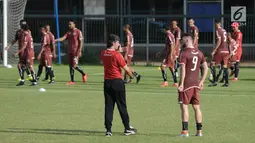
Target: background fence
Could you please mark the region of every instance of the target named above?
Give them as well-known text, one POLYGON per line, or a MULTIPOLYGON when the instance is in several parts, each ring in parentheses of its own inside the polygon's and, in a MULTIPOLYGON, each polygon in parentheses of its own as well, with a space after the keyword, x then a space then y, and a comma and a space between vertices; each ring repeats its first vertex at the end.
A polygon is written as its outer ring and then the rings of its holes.
MULTIPOLYGON (((162 29, 164 24, 170 24, 172 20, 177 20, 179 26, 183 32, 184 26, 184 21, 187 17, 180 15, 159 15, 155 16, 145 15, 127 15, 123 16, 117 15, 103 15, 93 16, 75 15, 77 16, 69 15, 59 15, 60 31, 60 35, 64 35, 64 34, 68 29, 68 20, 73 19, 76 23, 76 27, 82 30, 84 38, 84 54, 82 61, 87 62, 93 62, 99 63, 100 54, 101 50, 105 48, 105 44, 107 35, 113 33, 121 36, 121 41, 123 41, 124 34, 122 28, 123 25, 127 23, 131 25, 131 30, 134 36, 135 48, 134 62, 139 62, 152 63, 161 61, 161 58, 156 58, 156 53, 161 50, 164 46, 164 39, 165 35, 163 34, 162 29)), ((242 61, 249 62, 255 61, 255 15, 247 15, 247 21, 245 26, 241 26, 241 30, 243 34, 243 54, 242 61)), ((38 27, 42 23, 49 23, 52 27, 52 32, 56 35, 55 20, 53 15, 25 15, 25 18, 28 22, 31 28, 32 34, 34 38, 35 43, 39 43, 40 39, 40 35, 38 27)), ((210 54, 215 43, 215 30, 209 32, 199 32, 199 48, 208 58, 210 54)), ((209 19, 213 22, 217 19, 223 19, 223 27, 229 32, 231 32, 231 24, 230 15, 227 15, 219 17, 192 17, 198 19, 209 19)), ((67 45, 65 41, 62 45, 62 53, 66 53, 67 45)), ((37 45, 35 49, 37 53, 40 49, 37 45)), ((65 63, 65 58, 63 58, 63 63, 65 63)), ((212 28, 214 29, 214 25, 212 23, 212 28)))

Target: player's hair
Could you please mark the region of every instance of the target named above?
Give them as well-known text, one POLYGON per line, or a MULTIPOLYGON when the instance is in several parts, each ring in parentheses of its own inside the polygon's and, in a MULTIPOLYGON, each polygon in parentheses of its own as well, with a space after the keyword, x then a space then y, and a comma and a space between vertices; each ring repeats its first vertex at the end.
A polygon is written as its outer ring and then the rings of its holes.
POLYGON ((120 40, 119 36, 118 36, 114 34, 110 34, 108 37, 107 42, 107 48, 110 48, 112 46, 112 42, 120 41, 120 40))
POLYGON ((131 26, 129 24, 125 24, 124 27, 129 30, 130 30, 131 26))
POLYGON ((29 25, 27 24, 23 24, 22 26, 21 24, 21 29, 25 31, 29 30, 29 25))
POLYGON ((24 20, 20 20, 20 25, 24 25, 28 23, 24 20))
POLYGON ((221 24, 221 21, 219 20, 215 20, 216 25, 217 24, 221 24))
POLYGON ((194 22, 194 19, 192 18, 188 18, 188 21, 193 20, 194 22))
POLYGON ((163 29, 168 30, 170 30, 170 25, 169 24, 165 24, 163 28, 163 29))
POLYGON ((75 20, 70 19, 69 22, 71 22, 75 24, 76 23, 75 20))
POLYGON ((178 21, 177 20, 173 20, 172 22, 176 22, 178 25, 178 21))

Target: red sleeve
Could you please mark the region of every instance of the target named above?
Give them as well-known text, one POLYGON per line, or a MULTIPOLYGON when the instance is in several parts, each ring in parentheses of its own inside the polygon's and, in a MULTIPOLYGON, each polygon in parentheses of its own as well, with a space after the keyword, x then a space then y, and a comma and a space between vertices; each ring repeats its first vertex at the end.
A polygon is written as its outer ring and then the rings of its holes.
POLYGON ((186 57, 184 53, 185 52, 181 53, 180 60, 180 64, 186 64, 187 62, 187 61, 186 57))
POLYGON ((116 56, 117 60, 117 64, 121 67, 123 67, 127 64, 126 63, 122 55, 120 54, 122 53, 117 52, 116 56))

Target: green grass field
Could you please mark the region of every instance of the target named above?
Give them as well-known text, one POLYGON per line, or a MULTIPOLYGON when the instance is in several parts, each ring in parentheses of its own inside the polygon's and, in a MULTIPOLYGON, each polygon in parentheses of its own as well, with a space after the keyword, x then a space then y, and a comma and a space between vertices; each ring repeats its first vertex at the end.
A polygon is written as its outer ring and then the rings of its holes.
MULTIPOLYGON (((157 70, 157 67, 135 67, 136 71, 143 76, 141 81, 138 85, 133 83, 127 85, 127 95, 128 109, 131 120, 131 125, 138 129, 138 134, 134 136, 123 136, 123 126, 116 107, 114 116, 113 127, 113 137, 109 138, 105 138, 104 119, 103 72, 103 66, 82 66, 88 75, 88 81, 85 85, 81 83, 81 77, 76 71, 75 76, 77 82, 75 86, 66 86, 65 84, 69 79, 69 71, 67 66, 55 66, 56 82, 54 85, 48 85, 44 82, 40 82, 37 87, 29 87, 28 84, 23 87, 16 87, 18 75, 16 68, 8 69, 0 67, 0 143, 93 143, 118 143, 122 142, 139 143, 171 143, 175 142, 194 143, 250 143, 255 142, 254 136, 255 106, 254 69, 241 69, 240 81, 231 84, 229 88, 216 87, 212 88, 206 87, 201 94, 201 103, 203 115, 203 137, 194 137, 195 130, 194 111, 190 110, 191 118, 190 116, 189 128, 191 136, 188 138, 182 138, 177 136, 181 130, 181 125, 179 105, 177 103, 177 89, 170 87, 164 88, 160 87, 161 81, 161 72, 157 70), (38 92, 40 87, 46 88, 47 92, 38 92)), ((206 86, 210 83, 206 82, 206 86)))

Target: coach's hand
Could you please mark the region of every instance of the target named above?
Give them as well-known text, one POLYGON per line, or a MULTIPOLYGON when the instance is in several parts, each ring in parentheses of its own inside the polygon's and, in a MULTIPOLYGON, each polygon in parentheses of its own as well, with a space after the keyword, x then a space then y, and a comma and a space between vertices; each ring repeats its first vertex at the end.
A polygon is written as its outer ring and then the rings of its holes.
POLYGON ((79 59, 82 55, 82 51, 79 51, 77 55, 78 58, 79 56, 79 59))
POLYGON ((184 87, 183 84, 180 84, 178 88, 179 91, 183 91, 184 87))

